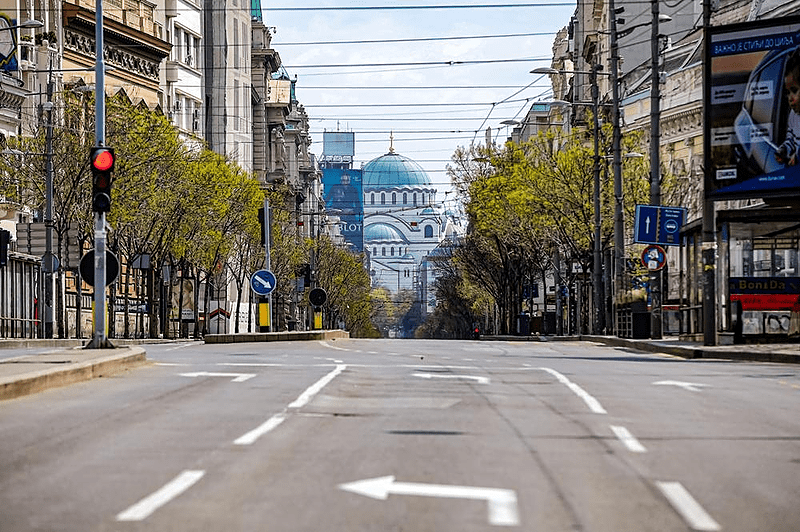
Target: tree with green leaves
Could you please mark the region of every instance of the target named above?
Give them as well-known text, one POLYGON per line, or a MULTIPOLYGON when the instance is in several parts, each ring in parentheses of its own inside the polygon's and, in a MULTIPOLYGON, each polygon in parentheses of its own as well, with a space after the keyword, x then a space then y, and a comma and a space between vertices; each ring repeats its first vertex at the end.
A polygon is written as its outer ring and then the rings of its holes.
MULTIPOLYGON (((509 142, 499 149, 481 147, 457 150, 448 169, 455 186, 465 194, 465 209, 469 218, 469 232, 453 255, 463 280, 490 295, 499 314, 498 333, 507 333, 513 329, 514 318, 522 309, 522 287, 540 281, 545 289, 549 280, 559 281, 554 269, 555 253, 566 263, 580 265, 575 271, 589 272, 593 266, 594 232, 594 153, 583 132, 577 130, 570 134, 543 133, 522 144, 509 142)), ((647 179, 634 161, 630 167, 626 165, 624 179, 625 206, 631 213, 636 203, 646 202, 647 179)), ((603 201, 602 249, 608 249, 613 239, 613 186, 606 180, 599 192, 603 201)), ((573 284, 573 268, 565 268, 562 284, 573 284)), ((630 135, 625 141, 627 150, 633 150, 638 142, 638 136, 630 135)), ((632 228, 633 216, 628 215, 625 222, 632 228)))

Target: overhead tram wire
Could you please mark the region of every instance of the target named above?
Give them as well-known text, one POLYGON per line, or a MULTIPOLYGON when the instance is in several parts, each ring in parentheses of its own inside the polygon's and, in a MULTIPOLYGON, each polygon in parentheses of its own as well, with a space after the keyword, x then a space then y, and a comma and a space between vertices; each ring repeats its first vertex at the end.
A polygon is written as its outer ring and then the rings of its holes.
POLYGON ((540 2, 538 3, 504 4, 461 4, 439 5, 421 5, 413 6, 409 5, 391 6, 382 5, 376 6, 316 6, 294 7, 274 7, 264 8, 265 12, 276 11, 290 12, 293 11, 299 12, 306 11, 355 11, 378 10, 431 10, 454 9, 517 8, 560 7, 566 7, 573 6, 575 2, 540 2))
POLYGON ((272 44, 276 47, 291 46, 313 46, 324 45, 381 44, 390 43, 395 44, 399 43, 426 42, 458 40, 508 38, 555 35, 553 32, 534 32, 532 33, 522 33, 491 35, 463 36, 437 37, 406 38, 396 39, 355 40, 345 41, 322 41, 300 42, 283 42, 277 41, 272 44))
POLYGON ((552 57, 527 57, 523 58, 501 59, 475 60, 460 60, 438 61, 407 62, 385 63, 363 63, 341 64, 318 64, 296 65, 285 65, 285 68, 290 71, 299 69, 316 68, 324 69, 337 68, 354 68, 377 67, 396 67, 453 66, 510 63, 541 61, 551 61, 552 57))
POLYGON ((424 90, 463 89, 467 90, 488 89, 510 89, 517 88, 519 85, 452 85, 422 86, 355 86, 351 85, 345 86, 317 86, 299 85, 297 90, 305 90, 309 89, 316 90, 424 90))
MULTIPOLYGON (((262 7, 263 18, 267 19, 269 12, 298 13, 306 12, 359 11, 402 11, 425 10, 461 10, 484 9, 513 9, 522 8, 526 9, 547 8, 575 7, 575 0, 566 2, 511 3, 485 4, 444 4, 422 5, 407 5, 389 6, 385 5, 363 6, 315 6, 293 7, 262 7)), ((651 0, 625 0, 629 4, 650 5, 651 0)), ((227 11, 225 7, 209 8, 205 10, 212 13, 227 11)), ((183 10, 190 11, 192 8, 177 8, 178 13, 183 10)), ((164 10, 166 8, 155 8, 155 11, 164 10)))

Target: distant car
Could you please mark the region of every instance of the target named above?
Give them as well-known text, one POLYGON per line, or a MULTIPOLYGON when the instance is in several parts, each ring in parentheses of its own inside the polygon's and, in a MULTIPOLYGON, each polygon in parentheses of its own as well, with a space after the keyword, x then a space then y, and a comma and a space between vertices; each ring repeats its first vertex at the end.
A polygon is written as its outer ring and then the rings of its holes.
POLYGON ((734 148, 739 170, 752 175, 759 175, 783 169, 784 164, 777 162, 775 155, 779 146, 785 139, 789 110, 784 93, 785 65, 788 57, 794 48, 770 51, 752 72, 746 85, 742 107, 734 122, 735 132, 738 143, 734 148))

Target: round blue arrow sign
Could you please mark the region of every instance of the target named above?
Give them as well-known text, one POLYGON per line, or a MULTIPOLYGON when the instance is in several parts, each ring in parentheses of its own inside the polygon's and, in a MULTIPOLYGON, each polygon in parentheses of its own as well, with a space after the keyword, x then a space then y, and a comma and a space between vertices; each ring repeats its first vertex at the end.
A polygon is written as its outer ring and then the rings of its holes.
POLYGON ((252 289, 256 294, 264 296, 272 292, 277 283, 275 276, 270 270, 258 270, 251 275, 250 284, 252 289))

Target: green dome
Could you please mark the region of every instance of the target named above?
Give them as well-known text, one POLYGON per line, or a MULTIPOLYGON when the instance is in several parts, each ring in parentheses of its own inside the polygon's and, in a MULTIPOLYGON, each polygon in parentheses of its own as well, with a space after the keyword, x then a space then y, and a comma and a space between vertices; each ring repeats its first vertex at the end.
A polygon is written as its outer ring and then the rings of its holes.
POLYGON ((419 188, 428 188, 432 187, 432 181, 425 171, 414 161, 396 153, 390 152, 367 163, 363 168, 363 190, 376 189, 419 188))

